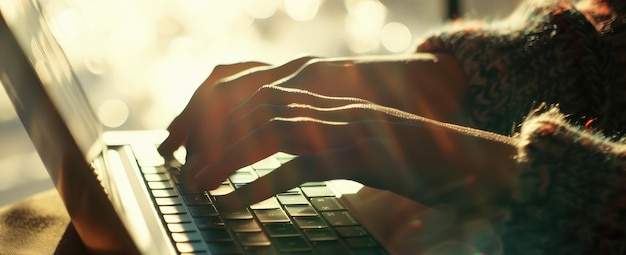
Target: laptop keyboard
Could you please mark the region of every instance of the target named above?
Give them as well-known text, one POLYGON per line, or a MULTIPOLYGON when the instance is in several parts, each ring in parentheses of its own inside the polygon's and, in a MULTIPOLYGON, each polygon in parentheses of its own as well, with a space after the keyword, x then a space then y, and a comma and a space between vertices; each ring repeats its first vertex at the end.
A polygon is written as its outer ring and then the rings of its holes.
POLYGON ((228 193, 268 173, 294 157, 287 154, 279 153, 250 166, 238 170, 231 177, 215 190, 199 193, 190 192, 179 179, 179 170, 155 163, 154 157, 144 160, 140 158, 143 154, 134 147, 134 151, 146 182, 163 221, 166 225, 176 249, 182 254, 365 254, 387 254, 377 241, 367 231, 342 202, 324 182, 306 183, 298 187, 276 195, 271 198, 238 211, 226 211, 216 207, 215 197, 228 193))

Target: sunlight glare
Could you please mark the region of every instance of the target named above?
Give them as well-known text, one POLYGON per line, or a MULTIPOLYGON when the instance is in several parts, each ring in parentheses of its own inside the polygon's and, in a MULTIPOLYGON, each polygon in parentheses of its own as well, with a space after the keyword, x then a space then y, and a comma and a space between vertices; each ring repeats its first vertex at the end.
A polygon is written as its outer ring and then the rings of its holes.
POLYGON ((346 2, 346 7, 348 11, 348 14, 345 18, 345 25, 348 37, 348 45, 351 50, 356 53, 365 53, 377 50, 379 45, 381 31, 386 17, 386 7, 378 1, 370 0, 357 0, 346 2))
POLYGON ((280 4, 279 0, 244 0, 244 7, 247 14, 256 19, 266 19, 272 17, 276 12, 280 4))
POLYGON ((110 99, 103 102, 98 108, 98 116, 100 120, 105 126, 113 128, 118 127, 124 124, 127 120, 129 116, 129 110, 128 105, 124 102, 118 99, 110 99))
POLYGON ((386 24, 382 30, 381 37, 381 41, 384 47, 389 51, 395 53, 401 52, 405 50, 411 46, 412 42, 412 36, 410 31, 404 24, 396 22, 391 22, 386 24))
POLYGON ((285 0, 284 3, 285 10, 288 16, 297 21, 305 21, 312 20, 317 14, 320 4, 320 0, 285 0))
POLYGON ((49 27, 53 33, 60 42, 61 45, 66 45, 70 47, 74 47, 78 46, 78 42, 76 40, 80 35, 80 29, 79 24, 83 23, 81 22, 80 13, 70 8, 64 10, 52 18, 51 23, 55 25, 49 27), (72 45, 68 45, 68 43, 73 43, 72 45), (60 31, 55 31, 56 28, 60 31))

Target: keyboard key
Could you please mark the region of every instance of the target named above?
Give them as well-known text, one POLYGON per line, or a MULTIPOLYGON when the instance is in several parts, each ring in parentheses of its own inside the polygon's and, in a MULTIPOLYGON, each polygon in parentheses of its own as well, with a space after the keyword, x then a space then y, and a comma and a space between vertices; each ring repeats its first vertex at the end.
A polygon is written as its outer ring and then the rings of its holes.
POLYGON ((349 226, 347 227, 336 227, 335 229, 341 237, 355 237, 368 236, 367 232, 363 227, 359 226, 349 226))
POLYGON ((173 185, 168 181, 159 181, 155 182, 150 181, 148 184, 149 188, 153 190, 162 189, 169 189, 173 188, 173 185))
POLYGON ((217 216, 219 215, 216 210, 214 206, 210 205, 206 205, 204 206, 191 206, 190 205, 189 210, 192 216, 197 217, 217 216))
POLYGON ((303 230, 304 233, 307 238, 312 241, 322 241, 337 240, 337 236, 333 230, 326 228, 322 228, 320 229, 307 229, 303 230))
POLYGON ((316 211, 309 205, 286 205, 285 208, 289 215, 293 217, 300 216, 316 216, 318 215, 316 211))
POLYGON ((235 211, 221 211, 220 214, 226 219, 252 219, 253 217, 251 213, 245 208, 235 211))
POLYGON ((359 223, 349 211, 331 211, 329 212, 323 212, 321 213, 324 218, 333 226, 342 226, 359 225, 359 223))
POLYGON ((299 187, 295 187, 295 188, 290 189, 286 191, 279 193, 280 194, 301 194, 301 191, 299 187))
POLYGON ((156 181, 165 181, 169 180, 169 179, 165 173, 156 173, 152 174, 144 174, 144 176, 145 180, 149 182, 156 181))
POLYGON ((253 210, 254 214, 256 215, 260 222, 266 223, 271 222, 287 222, 290 220, 289 219, 284 212, 280 209, 269 209, 265 210, 253 210))
POLYGON ((250 246, 248 247, 244 247, 244 254, 257 255, 276 255, 277 253, 272 247, 268 246, 250 246))
POLYGON ((164 189, 162 190, 151 190, 152 193, 155 198, 164 197, 173 197, 178 196, 177 192, 173 189, 164 189))
POLYGON ((311 203, 317 210, 322 211, 342 210, 346 209, 342 202, 337 198, 333 197, 317 197, 311 199, 311 203))
POLYGON ((251 165, 252 168, 256 170, 263 169, 274 169, 278 168, 281 164, 274 156, 270 156, 255 163, 251 165))
POLYGON ((171 224, 167 224, 167 226, 170 231, 171 232, 175 233, 180 232, 192 232, 196 230, 195 227, 195 225, 191 223, 175 223, 171 224))
POLYGON ((206 217, 194 219, 199 229, 203 230, 204 229, 217 229, 215 228, 223 229, 225 224, 224 223, 219 217, 215 216, 210 216, 212 217, 206 217))
POLYGON ((272 172, 274 170, 272 169, 258 169, 260 170, 255 170, 256 174, 260 177, 264 176, 272 172))
POLYGON ((312 186, 308 187, 301 187, 302 190, 304 194, 308 197, 335 197, 335 194, 326 186, 312 186))
POLYGON ((270 197, 270 198, 255 204, 251 205, 250 208, 255 210, 258 209, 274 209, 279 208, 281 207, 278 201, 275 197, 270 197))
POLYGON ((337 241, 322 241, 320 242, 313 242, 313 245, 315 249, 316 250, 321 254, 351 254, 351 253, 348 248, 344 245, 337 241))
POLYGON ((147 159, 138 159, 138 165, 141 167, 146 167, 161 166, 165 164, 165 162, 163 158, 150 158, 152 159, 145 158, 147 159))
POLYGON ((160 174, 165 173, 167 172, 167 168, 163 166, 142 166, 141 169, 142 173, 147 174, 160 174))
POLYGON ((389 254, 382 249, 377 249, 367 248, 365 249, 361 249, 353 250, 353 254, 358 255, 385 255, 389 254))
POLYGON ((343 240, 352 248, 360 249, 367 248, 371 248, 378 247, 378 245, 376 241, 372 238, 368 237, 363 237, 359 238, 347 238, 343 240))
POLYGON ((174 206, 159 206, 159 210, 160 210, 162 214, 181 214, 186 213, 185 207, 178 205, 174 206))
POLYGON ((182 200, 178 197, 166 197, 164 198, 155 198, 155 200, 156 204, 161 206, 170 205, 182 205, 182 200))
POLYGON ((183 184, 176 184, 176 186, 179 192, 184 195, 187 194, 201 194, 201 192, 197 192, 193 191, 188 188, 183 184))
POLYGON ((269 240, 265 235, 263 232, 247 232, 249 233, 243 232, 245 233, 235 233, 235 235, 241 244, 245 246, 268 246, 271 244, 269 240))
POLYGON ((167 215, 163 215, 164 221, 167 223, 175 223, 192 222, 192 218, 187 214, 171 214, 167 215))
POLYGON ((176 242, 189 242, 202 241, 202 239, 201 235, 197 232, 184 232, 182 233, 172 233, 172 239, 176 242))
POLYGON ((171 172, 170 171, 171 178, 174 182, 176 184, 181 184, 183 183, 183 179, 181 175, 182 174, 171 172))
POLYGON ((183 198, 186 204, 191 206, 194 205, 205 205, 212 204, 211 200, 203 193, 199 194, 187 194, 183 196, 183 198))
POLYGON ((296 156, 289 154, 281 152, 279 152, 273 155, 281 164, 283 164, 295 158, 296 156))
POLYGON ((295 223, 301 228, 323 228, 327 227, 327 224, 320 217, 316 216, 314 217, 295 217, 293 218, 295 223))
POLYGON ((258 178, 256 174, 249 172, 236 172, 236 173, 230 176, 230 180, 232 183, 239 184, 244 184, 249 183, 257 179, 258 178))
POLYGON ((235 173, 254 173, 254 169, 250 166, 246 166, 246 167, 241 168, 235 171, 235 173))
POLYGON ((231 242, 210 242, 212 243, 207 243, 207 245, 212 254, 222 255, 225 254, 241 254, 241 250, 240 249, 235 243, 231 242))
POLYGON ((184 253, 192 253, 197 252, 206 251, 206 248, 202 242, 186 242, 182 243, 176 243, 176 246, 179 252, 184 253))
POLYGON ((155 145, 147 143, 138 143, 133 145, 132 143, 131 148, 140 166, 157 166, 164 165, 165 161, 161 155, 159 154, 155 145))
POLYGON ((219 196, 227 194, 232 192, 233 191, 234 191, 233 187, 232 187, 228 184, 222 184, 217 188, 213 190, 209 191, 210 195, 213 196, 219 196))
POLYGON ((308 199, 300 194, 293 194, 289 193, 287 194, 280 194, 276 195, 277 198, 281 204, 286 205, 308 205, 309 203, 308 199))
POLYGON ((301 237, 285 237, 283 238, 277 238, 273 239, 277 247, 280 252, 292 252, 305 251, 310 250, 310 247, 307 241, 301 237))
POLYGON ((242 220, 231 220, 227 221, 228 225, 229 226, 230 226, 233 232, 260 232, 261 228, 258 224, 254 219, 244 219, 242 220))
POLYGON ((326 186, 326 183, 324 182, 307 182, 305 183, 300 185, 300 187, 304 187, 319 186, 326 186))
POLYGON ((225 229, 208 229, 206 230, 202 230, 201 233, 205 241, 210 242, 218 242, 229 241, 233 240, 232 237, 229 232, 225 229))
POLYGON ((299 236, 300 234, 299 232, 293 224, 289 223, 269 223, 264 225, 268 233, 271 237, 278 237, 295 236, 299 236))

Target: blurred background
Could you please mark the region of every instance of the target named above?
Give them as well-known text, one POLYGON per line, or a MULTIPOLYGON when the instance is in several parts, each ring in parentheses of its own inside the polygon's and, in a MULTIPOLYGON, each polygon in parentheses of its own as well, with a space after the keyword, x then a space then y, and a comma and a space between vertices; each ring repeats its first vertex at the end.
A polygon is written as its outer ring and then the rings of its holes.
MULTIPOLYGON (((399 54, 411 51, 414 44, 453 17, 496 19, 508 15, 515 6, 515 1, 467 0, 253 0, 173 0, 169 1, 137 0, 39 0, 40 4, 52 25, 53 32, 64 49, 91 102, 93 108, 106 130, 127 129, 164 129, 186 104, 194 90, 209 74, 216 65, 252 60, 278 64, 303 55, 328 56, 345 56, 371 54, 399 54)), ((4 91, 0 85, 0 192, 0 206, 13 202, 53 186, 28 137, 4 91)))

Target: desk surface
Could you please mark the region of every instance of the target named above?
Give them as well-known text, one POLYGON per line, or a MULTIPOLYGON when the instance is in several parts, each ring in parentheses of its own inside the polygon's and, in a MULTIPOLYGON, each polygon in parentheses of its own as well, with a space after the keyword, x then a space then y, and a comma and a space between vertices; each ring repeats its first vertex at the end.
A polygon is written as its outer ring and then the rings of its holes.
POLYGON ((69 217, 59 196, 54 188, 34 195, 16 203, 0 208, 0 247, 2 247, 0 254, 85 254, 86 252, 83 245, 74 229, 69 217))

